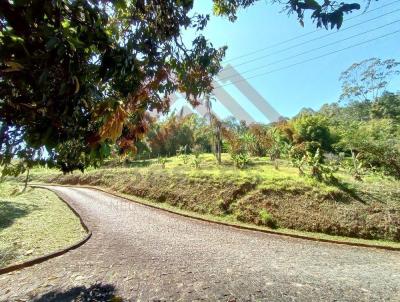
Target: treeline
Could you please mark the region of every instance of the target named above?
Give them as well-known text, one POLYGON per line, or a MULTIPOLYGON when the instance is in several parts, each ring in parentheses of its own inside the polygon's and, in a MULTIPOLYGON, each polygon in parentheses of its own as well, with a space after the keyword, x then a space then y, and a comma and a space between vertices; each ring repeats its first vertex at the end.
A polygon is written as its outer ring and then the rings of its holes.
POLYGON ((283 119, 278 122, 269 124, 250 124, 231 118, 219 121, 213 114, 204 118, 194 114, 185 116, 173 114, 163 121, 154 120, 150 121, 149 130, 144 138, 136 144, 136 158, 148 158, 174 156, 181 153, 190 154, 194 150, 204 152, 214 152, 218 161, 221 152, 228 152, 237 167, 244 168, 250 164, 252 156, 268 156, 278 169, 280 159, 286 159, 299 169, 300 174, 308 173, 321 180, 334 180, 333 174, 340 166, 345 167, 359 181, 365 172, 370 171, 392 176, 400 180, 400 94, 386 92, 372 101, 352 101, 343 105, 339 103, 327 104, 317 111, 305 109, 292 119, 283 119))

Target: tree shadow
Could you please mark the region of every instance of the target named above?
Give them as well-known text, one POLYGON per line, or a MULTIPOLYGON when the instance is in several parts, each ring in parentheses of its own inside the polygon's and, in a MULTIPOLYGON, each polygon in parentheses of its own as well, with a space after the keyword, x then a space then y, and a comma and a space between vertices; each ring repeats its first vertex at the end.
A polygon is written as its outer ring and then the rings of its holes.
POLYGON ((150 160, 136 160, 132 161, 130 160, 126 160, 123 165, 126 167, 130 168, 139 167, 147 167, 155 163, 150 160))
POLYGON ((15 219, 22 217, 27 215, 38 208, 37 206, 33 205, 26 205, 8 201, 6 200, 0 200, 0 231, 12 225, 15 219))
MULTIPOLYGON (((363 197, 359 194, 356 189, 349 184, 344 182, 338 181, 340 180, 336 180, 333 182, 332 182, 327 183, 335 186, 347 194, 352 198, 357 201, 365 204, 366 202, 363 197)), ((340 199, 341 202, 348 203, 349 201, 348 199, 344 198, 345 199, 340 199)))
POLYGON ((123 299, 115 295, 116 290, 114 285, 108 284, 95 284, 89 287, 81 286, 74 287, 68 290, 64 291, 52 291, 45 294, 40 297, 33 300, 35 302, 47 302, 51 301, 64 302, 71 302, 69 301, 80 302, 86 301, 95 302, 121 302, 126 301, 123 299))

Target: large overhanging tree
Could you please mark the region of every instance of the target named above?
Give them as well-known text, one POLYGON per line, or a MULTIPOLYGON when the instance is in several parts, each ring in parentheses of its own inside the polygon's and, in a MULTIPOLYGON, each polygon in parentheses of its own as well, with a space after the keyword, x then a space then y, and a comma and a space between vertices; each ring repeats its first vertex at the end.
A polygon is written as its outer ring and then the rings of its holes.
MULTIPOLYGON (((194 0, 102 0, 56 0, 0 0, 0 164, 7 167, 2 171, 11 174, 12 159, 18 156, 31 164, 46 149, 46 162, 56 164, 65 172, 81 169, 97 162, 109 154, 110 144, 116 142, 122 152, 133 149, 134 143, 146 131, 148 110, 168 111, 169 105, 168 95, 178 90, 183 93, 192 104, 196 105, 201 97, 210 93, 212 89, 212 79, 220 70, 225 48, 215 49, 201 34, 210 17, 191 12, 194 0), (193 27, 198 34, 190 46, 185 45, 181 38, 182 30, 193 27)), ((301 23, 307 10, 319 26, 340 27, 344 13, 360 8, 358 4, 347 4, 324 0, 321 4, 314 0, 291 0, 283 1, 288 11, 296 13, 301 23)), ((237 10, 252 5, 257 0, 214 0, 214 13, 235 20, 237 10)))

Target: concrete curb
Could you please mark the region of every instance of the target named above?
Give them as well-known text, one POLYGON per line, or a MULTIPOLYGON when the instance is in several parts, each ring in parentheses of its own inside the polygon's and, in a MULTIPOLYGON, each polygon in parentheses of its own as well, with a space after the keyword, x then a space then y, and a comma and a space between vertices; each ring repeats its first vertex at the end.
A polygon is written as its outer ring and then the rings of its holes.
POLYGON ((235 228, 250 231, 252 231, 282 236, 300 239, 318 242, 330 243, 364 248, 370 248, 387 250, 396 251, 400 251, 400 247, 381 246, 377 245, 370 244, 345 241, 341 241, 330 239, 317 238, 301 235, 280 232, 272 230, 262 229, 255 228, 255 227, 239 225, 235 224, 211 220, 204 218, 188 214, 182 213, 148 204, 135 199, 135 196, 132 196, 132 198, 128 198, 119 193, 112 191, 107 190, 99 187, 84 185, 74 185, 52 184, 44 184, 47 186, 57 186, 72 187, 85 188, 97 190, 111 195, 122 199, 128 202, 134 202, 143 206, 147 206, 147 207, 160 210, 177 215, 205 222, 221 225, 235 228))
MULTIPOLYGON (((89 240, 92 236, 92 232, 90 231, 80 215, 67 201, 62 198, 57 194, 53 192, 63 202, 68 206, 71 210, 79 219, 82 226, 88 234, 85 237, 76 243, 69 246, 63 249, 58 250, 49 254, 45 255, 23 262, 11 265, 0 269, 0 275, 8 273, 38 264, 45 261, 50 259, 64 254, 70 251, 79 247, 89 240)), ((29 185, 32 187, 40 188, 49 190, 48 188, 38 185, 29 185)))

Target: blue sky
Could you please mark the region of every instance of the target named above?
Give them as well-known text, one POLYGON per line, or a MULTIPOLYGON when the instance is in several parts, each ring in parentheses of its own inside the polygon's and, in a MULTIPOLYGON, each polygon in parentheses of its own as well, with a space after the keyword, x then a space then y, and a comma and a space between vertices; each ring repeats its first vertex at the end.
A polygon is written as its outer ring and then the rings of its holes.
MULTIPOLYGON (((290 117, 298 113, 300 109, 306 107, 317 109, 323 104, 337 101, 341 90, 340 84, 338 80, 340 73, 353 63, 372 57, 400 59, 400 33, 313 61, 261 76, 258 75, 305 60, 309 59, 377 37, 400 29, 400 22, 391 24, 367 34, 361 33, 400 20, 400 1, 381 9, 370 11, 395 1, 391 0, 373 1, 367 13, 355 18, 360 12, 346 15, 342 29, 333 31, 321 30, 299 39, 240 58, 236 58, 278 43, 313 31, 317 28, 307 17, 304 28, 300 26, 295 15, 288 16, 284 13, 280 13, 282 6, 268 4, 264 1, 258 1, 254 6, 239 12, 237 21, 233 24, 224 18, 213 16, 211 0, 196 0, 194 9, 197 13, 211 14, 211 19, 203 34, 217 47, 228 46, 225 62, 230 64, 246 78, 251 77, 248 81, 281 115, 290 117), (304 55, 299 54, 327 44, 331 45, 304 55), (321 38, 308 44, 303 42, 316 38, 321 38), (363 24, 346 30, 344 29, 362 22, 363 24), (260 57, 264 57, 249 63, 246 62, 260 57), (377 17, 377 19, 369 22, 364 21, 377 17), (286 58, 291 59, 280 62, 275 62, 286 58), (388 15, 379 18, 383 13, 388 15), (348 38, 358 34, 356 38, 348 38), (348 37, 347 41, 339 41, 348 37), (295 46, 300 43, 304 45, 295 46), (269 65, 264 68, 259 67, 269 65)), ((223 86, 253 117, 257 122, 265 122, 269 121, 232 85, 223 86)), ((392 82, 388 90, 396 91, 400 90, 400 79, 396 78, 392 82)), ((215 104, 215 109, 223 116, 230 115, 228 111, 220 105, 215 104)), ((187 42, 193 39, 193 32, 187 31, 183 38, 187 42)), ((181 100, 177 105, 181 105, 185 101, 181 100)))

